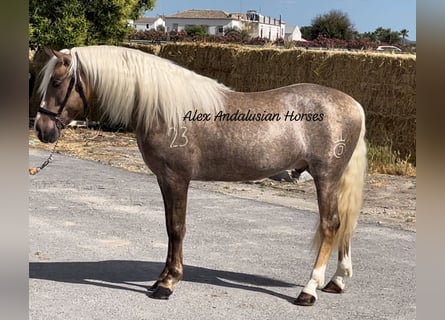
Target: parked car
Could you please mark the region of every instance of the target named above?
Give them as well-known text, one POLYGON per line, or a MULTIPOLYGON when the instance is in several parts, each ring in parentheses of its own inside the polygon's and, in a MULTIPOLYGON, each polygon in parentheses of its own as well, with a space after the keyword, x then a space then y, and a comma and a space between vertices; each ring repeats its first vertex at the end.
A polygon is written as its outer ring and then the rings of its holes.
POLYGON ((399 48, 394 46, 380 46, 376 48, 376 51, 383 52, 402 53, 401 52, 403 51, 399 48))

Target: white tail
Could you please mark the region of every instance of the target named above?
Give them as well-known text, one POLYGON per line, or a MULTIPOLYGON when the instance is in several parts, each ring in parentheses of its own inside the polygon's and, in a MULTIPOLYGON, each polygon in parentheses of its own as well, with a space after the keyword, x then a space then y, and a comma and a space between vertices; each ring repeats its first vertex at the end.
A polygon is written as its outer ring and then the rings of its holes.
POLYGON ((336 234, 335 245, 339 247, 346 255, 348 252, 351 238, 356 227, 363 199, 363 191, 367 168, 367 150, 364 136, 365 134, 365 126, 364 113, 363 116, 362 127, 356 147, 348 164, 341 178, 338 193, 338 209, 340 221, 340 226, 336 234))

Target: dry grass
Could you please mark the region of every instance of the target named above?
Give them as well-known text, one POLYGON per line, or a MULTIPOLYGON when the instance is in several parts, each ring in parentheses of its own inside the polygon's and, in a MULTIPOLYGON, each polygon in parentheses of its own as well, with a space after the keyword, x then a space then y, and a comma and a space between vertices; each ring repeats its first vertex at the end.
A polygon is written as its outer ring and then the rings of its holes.
MULTIPOLYGON (((77 157, 83 159, 91 160, 116 167, 123 168, 133 172, 149 172, 138 150, 135 135, 131 133, 107 132, 81 128, 75 129, 65 128, 56 148, 57 153, 61 153, 77 157)), ((50 151, 54 145, 45 144, 40 142, 31 128, 29 131, 29 145, 35 147, 50 151)), ((40 163, 35 163, 34 166, 40 165, 40 163)))
POLYGON ((368 172, 371 173, 389 174, 394 175, 410 176, 415 177, 416 175, 416 167, 413 165, 408 156, 405 158, 400 157, 400 152, 395 151, 390 147, 378 147, 370 146, 368 149, 368 172))

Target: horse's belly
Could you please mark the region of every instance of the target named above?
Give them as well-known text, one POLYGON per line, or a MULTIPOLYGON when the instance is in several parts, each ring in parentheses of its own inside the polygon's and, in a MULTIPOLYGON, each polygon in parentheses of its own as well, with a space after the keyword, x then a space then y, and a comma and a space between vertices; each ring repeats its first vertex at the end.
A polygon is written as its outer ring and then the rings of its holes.
POLYGON ((284 145, 275 145, 272 147, 267 147, 263 145, 257 148, 250 146, 237 146, 232 148, 225 146, 215 150, 215 153, 208 150, 204 151, 200 162, 195 168, 192 179, 199 180, 239 181, 262 179, 283 171, 287 169, 295 169, 302 157, 295 149, 291 151, 284 145))

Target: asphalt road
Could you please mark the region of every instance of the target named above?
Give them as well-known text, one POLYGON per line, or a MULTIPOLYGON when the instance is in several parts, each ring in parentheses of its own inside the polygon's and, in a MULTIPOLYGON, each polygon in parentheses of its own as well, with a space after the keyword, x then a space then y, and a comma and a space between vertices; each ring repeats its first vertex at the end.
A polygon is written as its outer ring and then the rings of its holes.
MULTIPOLYGON (((292 302, 308 280, 314 260, 314 254, 310 249, 310 243, 317 218, 316 212, 300 211, 256 201, 247 200, 198 189, 192 186, 189 195, 188 225, 184 251, 185 277, 168 302, 147 298, 147 290, 162 269, 167 247, 163 208, 160 192, 154 177, 130 172, 89 161, 81 160, 56 154, 52 163, 35 176, 30 176, 29 189, 29 319, 207 319, 416 319, 416 268, 415 233, 373 225, 359 224, 353 243, 353 259, 354 277, 347 282, 347 292, 341 295, 320 292, 316 305, 312 307, 295 306, 292 302)), ((38 165, 47 157, 48 152, 30 148, 30 166, 38 165)), ((327 272, 327 280, 335 270, 336 258, 332 257, 327 272)))

